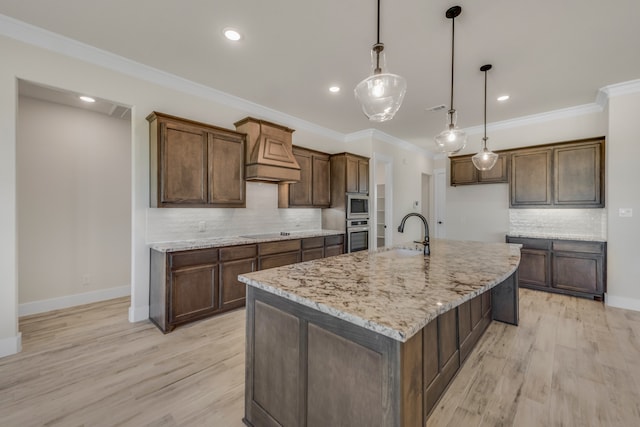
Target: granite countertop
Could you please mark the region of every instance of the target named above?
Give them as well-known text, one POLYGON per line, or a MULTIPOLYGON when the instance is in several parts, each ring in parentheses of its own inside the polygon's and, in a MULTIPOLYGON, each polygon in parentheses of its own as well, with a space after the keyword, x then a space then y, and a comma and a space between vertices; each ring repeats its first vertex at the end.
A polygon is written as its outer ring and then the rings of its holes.
POLYGON ((602 242, 606 242, 606 239, 600 237, 590 236, 569 235, 547 234, 525 233, 511 233, 507 234, 508 237, 523 238, 533 238, 554 240, 585 241, 602 242))
POLYGON ((291 232, 286 235, 282 235, 278 232, 241 236, 220 237, 214 238, 177 241, 153 243, 149 245, 151 249, 161 252, 168 252, 219 247, 232 246, 261 243, 274 241, 298 239, 313 237, 329 236, 340 234, 344 234, 344 231, 330 230, 310 230, 306 231, 291 232))
POLYGON ((516 244, 475 242, 433 239, 431 243, 431 256, 423 257, 421 245, 398 246, 405 249, 397 256, 392 256, 395 249, 372 252, 363 251, 240 275, 239 281, 315 309, 402 342, 407 340, 439 315, 486 291, 509 277, 519 266, 521 245, 516 244), (419 251, 416 256, 411 251, 419 251))

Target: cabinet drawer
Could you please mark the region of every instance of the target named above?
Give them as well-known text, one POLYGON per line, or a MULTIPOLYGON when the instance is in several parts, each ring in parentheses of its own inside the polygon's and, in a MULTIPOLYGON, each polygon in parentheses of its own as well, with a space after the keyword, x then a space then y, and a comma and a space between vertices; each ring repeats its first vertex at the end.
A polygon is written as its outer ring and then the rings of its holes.
POLYGON ((319 248, 324 246, 324 238, 320 236, 321 237, 306 238, 302 240, 302 249, 305 250, 303 249, 319 248))
POLYGON ((303 250, 302 255, 302 261, 309 261, 322 258, 324 257, 324 249, 325 248, 321 247, 320 248, 316 248, 305 250, 303 250))
POLYGON ((600 254, 603 253, 604 244, 601 242, 570 241, 553 241, 553 251, 562 251, 584 253, 600 254))
POLYGON ((222 261, 235 260, 249 258, 253 258, 257 256, 257 245, 244 245, 242 246, 238 246, 228 247, 220 249, 220 260, 222 261))
POLYGON ((551 245, 551 240, 545 239, 529 238, 525 238, 513 237, 507 236, 507 242, 510 243, 522 244, 524 249, 532 249, 549 250, 551 245))
POLYGON ((327 236, 324 238, 324 242, 325 246, 329 246, 340 245, 344 244, 344 237, 343 233, 338 235, 331 236, 327 236))
POLYGON ((261 256, 264 255, 274 254, 286 252, 299 251, 301 246, 301 242, 298 238, 294 240, 290 240, 273 242, 263 243, 259 245, 259 253, 261 256))
POLYGON ((261 270, 283 266, 292 264, 300 262, 300 252, 298 251, 267 256, 259 259, 259 269, 261 270))
POLYGON ((172 253, 170 256, 170 265, 172 269, 181 268, 179 267, 207 264, 214 264, 218 262, 218 249, 201 249, 197 250, 172 253))

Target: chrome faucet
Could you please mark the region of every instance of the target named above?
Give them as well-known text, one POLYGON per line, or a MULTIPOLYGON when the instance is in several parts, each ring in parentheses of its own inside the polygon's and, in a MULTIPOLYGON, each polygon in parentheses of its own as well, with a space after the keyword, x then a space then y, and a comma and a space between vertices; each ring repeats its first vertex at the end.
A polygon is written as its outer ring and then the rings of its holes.
POLYGON ((421 219, 424 225, 424 241, 414 241, 415 243, 419 243, 424 245, 424 256, 430 255, 429 236, 429 230, 427 220, 423 215, 413 212, 408 214, 402 219, 401 223, 398 227, 398 232, 403 233, 406 220, 411 216, 415 216, 421 219))

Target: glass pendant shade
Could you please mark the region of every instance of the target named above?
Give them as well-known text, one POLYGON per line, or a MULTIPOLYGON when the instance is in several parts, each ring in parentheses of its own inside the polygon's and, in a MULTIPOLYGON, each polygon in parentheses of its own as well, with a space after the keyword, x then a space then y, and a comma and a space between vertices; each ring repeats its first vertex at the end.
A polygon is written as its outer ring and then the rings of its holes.
POLYGON ((381 72, 383 66, 385 61, 380 43, 372 48, 373 73, 358 84, 354 91, 356 98, 361 104, 364 114, 368 117, 370 121, 383 122, 392 119, 400 107, 405 95, 407 86, 405 77, 394 74, 381 72))
POLYGON ((456 113, 455 111, 449 111, 448 113, 449 123, 446 129, 435 137, 435 142, 439 151, 452 155, 462 150, 466 146, 467 136, 464 131, 456 127, 455 123, 456 113))
POLYGON ((498 154, 494 153, 487 149, 486 144, 487 138, 483 138, 482 149, 472 157, 472 161, 474 165, 478 170, 483 171, 491 170, 497 162, 498 158, 498 154))

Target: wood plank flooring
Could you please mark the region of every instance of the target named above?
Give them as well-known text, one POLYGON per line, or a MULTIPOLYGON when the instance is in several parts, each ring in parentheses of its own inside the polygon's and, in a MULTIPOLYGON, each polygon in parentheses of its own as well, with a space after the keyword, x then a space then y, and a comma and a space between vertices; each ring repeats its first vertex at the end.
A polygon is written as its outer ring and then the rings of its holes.
MULTIPOLYGON (((148 321, 131 324, 127 322, 128 298, 124 298, 20 319, 24 352, 0 360, 0 425, 4 427, 47 426, 147 426, 151 427, 194 426, 241 427, 244 403, 244 355, 245 313, 242 309, 179 328, 165 336, 148 321)), ((493 322, 428 420, 427 427, 454 426, 640 426, 640 313, 606 307, 598 302, 522 289, 520 293, 520 326, 515 327, 493 322)))

